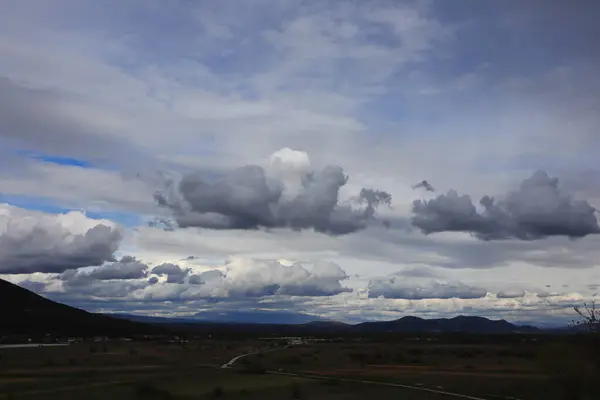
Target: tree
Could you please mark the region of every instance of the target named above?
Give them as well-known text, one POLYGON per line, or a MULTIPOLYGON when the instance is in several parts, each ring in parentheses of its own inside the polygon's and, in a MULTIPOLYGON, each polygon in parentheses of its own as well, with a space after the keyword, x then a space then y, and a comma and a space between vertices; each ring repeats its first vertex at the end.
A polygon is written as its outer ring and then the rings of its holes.
POLYGON ((571 327, 581 332, 595 334, 600 334, 600 309, 596 309, 596 305, 594 300, 589 304, 584 302, 583 308, 579 307, 574 307, 575 311, 579 315, 579 319, 572 322, 571 327))

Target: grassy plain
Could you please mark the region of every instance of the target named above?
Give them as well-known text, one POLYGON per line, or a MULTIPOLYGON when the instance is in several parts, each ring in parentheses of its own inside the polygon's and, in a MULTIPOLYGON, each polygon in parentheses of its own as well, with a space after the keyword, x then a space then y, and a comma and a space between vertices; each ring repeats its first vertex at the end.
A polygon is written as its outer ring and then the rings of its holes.
POLYGON ((565 343, 539 343, 526 341, 518 344, 505 345, 484 344, 474 345, 423 343, 330 343, 311 344, 288 349, 284 352, 267 353, 240 360, 242 364, 258 363, 264 368, 298 373, 399 383, 414 386, 437 389, 490 399, 552 399, 600 398, 589 384, 598 377, 598 372, 575 347, 565 343), (580 398, 574 395, 581 391, 580 398), (585 392, 590 392, 587 398, 585 392))
POLYGON ((464 394, 491 400, 499 399, 544 400, 587 398, 573 396, 574 392, 587 390, 588 378, 595 373, 568 344, 543 344, 530 341, 514 344, 443 344, 432 342, 372 342, 312 343, 241 358, 236 369, 222 369, 218 367, 237 355, 266 348, 270 345, 258 340, 236 341, 206 341, 180 344, 141 342, 80 343, 65 347, 0 349, 0 399, 66 399, 106 399, 115 400, 148 399, 296 399, 363 399, 375 396, 382 400, 389 399, 439 400, 453 398, 444 395, 395 387, 388 387, 342 381, 338 378, 397 383, 464 394), (300 377, 264 373, 268 371, 298 373, 300 377), (329 377, 333 379, 314 379, 310 377, 329 377))

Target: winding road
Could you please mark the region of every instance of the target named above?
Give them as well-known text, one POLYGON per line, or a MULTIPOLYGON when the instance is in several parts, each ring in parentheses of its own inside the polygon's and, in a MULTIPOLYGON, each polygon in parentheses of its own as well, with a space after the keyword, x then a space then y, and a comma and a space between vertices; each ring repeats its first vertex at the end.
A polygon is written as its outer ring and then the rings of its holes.
POLYGON ((288 347, 286 345, 285 347, 268 349, 266 350, 262 350, 255 352, 246 353, 241 355, 239 355, 233 358, 229 361, 221 366, 221 368, 228 368, 233 367, 236 361, 242 358, 247 356, 260 354, 263 353, 271 352, 284 349, 288 347))
MULTIPOLYGON (((490 399, 463 394, 445 391, 442 388, 436 389, 427 388, 422 386, 416 386, 396 383, 376 381, 365 380, 346 378, 331 377, 322 375, 315 375, 277 371, 272 371, 268 370, 264 372, 268 374, 291 376, 307 379, 334 380, 342 382, 359 383, 364 384, 395 387, 444 395, 451 397, 472 400, 488 400, 490 399)), ((280 350, 287 348, 287 346, 285 347, 265 350, 239 355, 233 358, 228 362, 222 365, 221 368, 229 368, 233 367, 236 361, 243 357, 280 350)), ((521 400, 513 397, 509 397, 490 395, 499 398, 521 400)))

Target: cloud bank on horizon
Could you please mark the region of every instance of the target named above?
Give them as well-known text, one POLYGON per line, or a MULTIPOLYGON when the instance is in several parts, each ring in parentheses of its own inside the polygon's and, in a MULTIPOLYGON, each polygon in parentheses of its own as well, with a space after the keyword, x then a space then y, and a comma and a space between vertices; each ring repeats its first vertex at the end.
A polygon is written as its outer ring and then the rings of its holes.
POLYGON ((120 2, 25 0, 3 4, 0 26, 0 276, 51 298, 91 310, 131 312, 166 316, 247 310, 299 313, 348 321, 397 318, 404 315, 443 316, 462 314, 554 323, 571 320, 572 307, 594 298, 600 281, 597 206, 600 202, 600 167, 597 161, 600 96, 598 2, 587 0, 568 5, 557 2, 388 1, 222 1, 120 2))

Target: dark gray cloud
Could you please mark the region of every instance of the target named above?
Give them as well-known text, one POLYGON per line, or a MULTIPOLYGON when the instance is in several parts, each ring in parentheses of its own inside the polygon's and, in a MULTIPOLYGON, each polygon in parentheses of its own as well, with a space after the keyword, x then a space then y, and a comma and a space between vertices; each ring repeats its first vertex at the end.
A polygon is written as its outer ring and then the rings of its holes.
POLYGON ((92 298, 101 299, 124 299, 130 297, 132 293, 153 284, 152 280, 143 280, 147 275, 147 266, 134 258, 125 255, 119 262, 105 265, 94 270, 68 270, 60 274, 58 278, 61 282, 64 293, 58 295, 68 299, 88 299, 92 298))
POLYGON ((496 295, 497 298, 502 299, 521 298, 525 296, 526 294, 524 290, 520 289, 507 289, 499 292, 496 295))
POLYGON ((145 278, 148 273, 148 266, 135 258, 130 256, 123 256, 118 262, 104 265, 93 270, 90 274, 91 277, 100 280, 134 279, 138 279, 145 278))
POLYGON ((148 266, 135 258, 130 256, 124 256, 117 262, 105 264, 97 268, 88 270, 69 270, 62 273, 59 278, 63 281, 70 285, 83 285, 96 280, 104 281, 105 280, 124 280, 141 279, 147 277, 148 273, 148 266))
MULTIPOLYGON (((269 176, 263 167, 252 165, 242 167, 216 178, 197 173, 185 175, 177 184, 171 182, 165 191, 156 193, 155 198, 159 205, 171 209, 179 227, 200 227, 214 229, 247 229, 270 228, 313 229, 319 232, 334 235, 348 234, 365 228, 368 222, 374 219, 377 208, 381 205, 390 205, 391 195, 383 191, 368 189, 362 189, 352 205, 339 203, 339 191, 349 180, 340 166, 328 166, 320 171, 298 173, 301 182, 292 195, 285 179, 269 176)), ((171 225, 162 220, 155 225, 171 228, 171 225)))
POLYGON ((159 281, 158 277, 154 276, 149 278, 148 283, 151 285, 157 284, 159 281))
POLYGON ((66 292, 61 296, 71 299, 88 299, 92 298, 103 299, 130 299, 131 295, 136 291, 141 290, 151 284, 146 280, 92 280, 84 281, 68 280, 62 283, 66 292))
POLYGON ((7 212, 0 216, 0 273, 9 274, 23 274, 37 272, 56 273, 87 266, 97 266, 114 260, 114 254, 121 242, 123 236, 120 228, 100 223, 96 224, 79 212, 57 215, 26 211, 15 207, 5 206, 0 206, 0 210, 7 212), (69 228, 75 224, 82 226, 90 226, 90 228, 82 231, 73 231, 69 228))
POLYGON ((152 273, 158 275, 167 275, 167 283, 184 283, 185 278, 187 277, 191 270, 182 268, 177 265, 170 263, 166 263, 155 267, 152 269, 152 273))
POLYGON ((425 190, 430 192, 434 192, 435 190, 435 188, 426 180, 424 180, 412 186, 413 189, 423 188, 425 190))
POLYGON ((369 297, 374 298, 381 296, 385 298, 416 300, 429 299, 449 299, 453 298, 468 299, 472 299, 485 297, 488 291, 484 288, 471 286, 461 282, 443 283, 433 281, 425 283, 413 283, 393 277, 388 279, 380 279, 372 280, 369 284, 369 297))
POLYGON ((518 190, 510 192, 502 199, 497 201, 492 197, 486 195, 479 201, 483 209, 480 213, 473 204, 469 196, 459 196, 457 192, 452 190, 431 200, 417 200, 413 202, 413 211, 412 224, 426 234, 449 231, 460 232, 468 232, 483 240, 492 240, 514 238, 525 240, 533 240, 553 236, 566 236, 572 238, 578 238, 600 233, 600 229, 595 214, 597 210, 586 201, 574 199, 568 195, 561 193, 558 183, 558 179, 549 177, 545 172, 537 171, 529 178, 523 181, 518 190))
POLYGON ((199 274, 193 274, 188 276, 188 283, 194 285, 201 284, 205 283, 205 282, 199 274))

